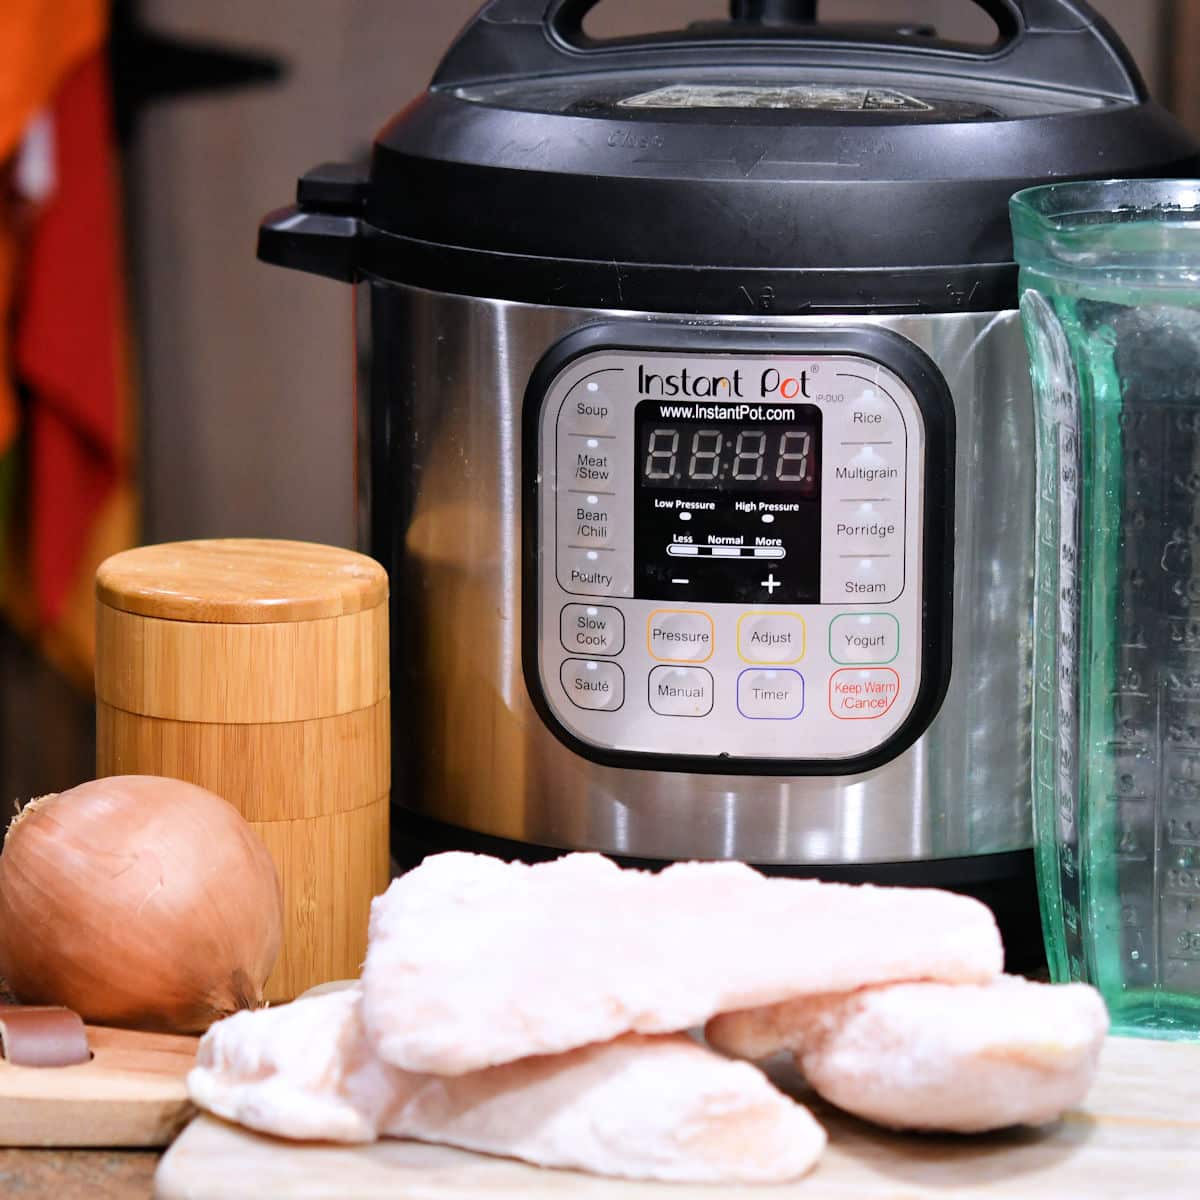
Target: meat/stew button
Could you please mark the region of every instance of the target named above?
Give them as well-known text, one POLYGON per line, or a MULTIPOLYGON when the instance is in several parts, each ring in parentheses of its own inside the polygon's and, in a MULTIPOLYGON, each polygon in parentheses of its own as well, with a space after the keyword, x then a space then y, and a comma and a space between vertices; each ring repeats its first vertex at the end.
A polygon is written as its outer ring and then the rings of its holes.
POLYGON ((900 677, 894 669, 886 667, 870 668, 851 668, 835 671, 829 681, 829 703, 832 714, 839 719, 873 719, 885 715, 894 704, 900 692, 900 677))

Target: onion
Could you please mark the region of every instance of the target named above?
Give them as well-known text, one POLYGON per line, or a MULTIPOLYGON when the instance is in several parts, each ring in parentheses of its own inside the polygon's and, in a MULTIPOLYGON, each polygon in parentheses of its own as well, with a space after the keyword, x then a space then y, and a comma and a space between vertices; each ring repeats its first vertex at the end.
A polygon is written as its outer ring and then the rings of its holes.
POLYGON ((0 857, 0 975, 21 1002, 66 1005, 91 1022, 173 1032, 198 1032, 236 1010, 262 1006, 262 988, 278 956, 282 931, 282 902, 275 867, 263 843, 232 805, 210 792, 178 780, 141 776, 99 779, 27 804, 8 829, 0 857))

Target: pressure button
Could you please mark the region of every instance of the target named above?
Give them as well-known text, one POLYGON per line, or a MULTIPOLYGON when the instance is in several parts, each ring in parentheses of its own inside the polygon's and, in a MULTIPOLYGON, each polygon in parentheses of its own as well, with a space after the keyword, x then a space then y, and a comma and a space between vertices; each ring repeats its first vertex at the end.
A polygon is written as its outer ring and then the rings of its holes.
POLYGON ((694 610, 661 609, 650 614, 647 626, 647 645, 651 657, 663 662, 706 662, 712 657, 714 649, 714 626, 712 618, 706 613, 694 610))

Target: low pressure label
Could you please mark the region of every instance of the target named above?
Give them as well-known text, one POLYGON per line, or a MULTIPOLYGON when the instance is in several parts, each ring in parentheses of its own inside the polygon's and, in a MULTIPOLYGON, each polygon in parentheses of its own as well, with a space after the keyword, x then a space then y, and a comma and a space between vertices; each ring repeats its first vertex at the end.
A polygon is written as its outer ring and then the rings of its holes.
POLYGON ((889 89, 813 84, 778 86, 734 86, 677 84, 663 87, 623 99, 618 104, 622 107, 653 108, 735 108, 798 109, 848 112, 865 111, 932 111, 933 106, 910 95, 889 89))

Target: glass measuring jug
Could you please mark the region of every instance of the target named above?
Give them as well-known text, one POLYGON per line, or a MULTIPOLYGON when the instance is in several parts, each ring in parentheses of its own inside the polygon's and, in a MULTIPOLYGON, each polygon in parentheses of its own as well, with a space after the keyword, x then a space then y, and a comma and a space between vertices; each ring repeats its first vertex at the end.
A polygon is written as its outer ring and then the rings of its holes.
POLYGON ((1037 406, 1037 532, 1034 676, 1034 802, 1038 880, 1049 963, 1055 981, 1084 979, 1102 990, 1117 1033, 1200 1038, 1200 181, 1117 181, 1047 185, 1018 193, 1010 202, 1024 322, 1037 406))

